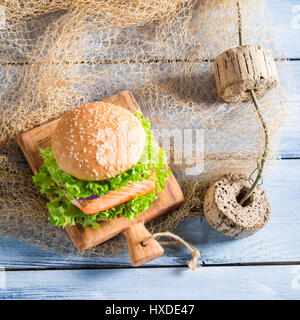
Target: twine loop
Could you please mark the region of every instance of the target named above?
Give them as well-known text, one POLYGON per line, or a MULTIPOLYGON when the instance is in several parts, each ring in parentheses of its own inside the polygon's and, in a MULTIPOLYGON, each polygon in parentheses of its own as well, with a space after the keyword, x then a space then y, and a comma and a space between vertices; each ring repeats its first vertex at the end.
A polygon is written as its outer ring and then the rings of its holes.
POLYGON ((146 246, 149 240, 151 239, 155 239, 161 237, 169 237, 174 239, 178 241, 176 242, 165 242, 164 245, 183 245, 191 252, 192 256, 192 257, 188 262, 188 266, 191 270, 195 271, 200 266, 197 261, 200 256, 200 251, 195 247, 177 235, 170 232, 161 232, 150 235, 146 240, 145 240, 141 242, 141 246, 146 246))

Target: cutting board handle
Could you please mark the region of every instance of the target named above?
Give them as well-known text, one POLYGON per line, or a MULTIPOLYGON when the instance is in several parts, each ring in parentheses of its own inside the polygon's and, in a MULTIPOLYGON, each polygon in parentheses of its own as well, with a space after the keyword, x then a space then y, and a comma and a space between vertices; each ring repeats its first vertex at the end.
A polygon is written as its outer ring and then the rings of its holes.
POLYGON ((149 238, 151 235, 149 231, 145 227, 143 222, 139 222, 134 224, 130 227, 125 230, 124 233, 126 237, 127 241, 130 258, 133 267, 136 267, 142 265, 159 257, 164 253, 164 249, 158 242, 158 241, 152 238, 148 240, 145 246, 142 245, 142 242, 149 238))

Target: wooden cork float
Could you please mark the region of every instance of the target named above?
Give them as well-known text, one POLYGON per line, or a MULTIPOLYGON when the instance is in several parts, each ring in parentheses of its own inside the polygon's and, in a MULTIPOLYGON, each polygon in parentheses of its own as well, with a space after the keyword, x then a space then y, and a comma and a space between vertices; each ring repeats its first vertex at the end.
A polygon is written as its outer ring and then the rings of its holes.
POLYGON ((265 151, 258 168, 259 173, 255 181, 247 177, 243 174, 227 174, 211 184, 205 196, 204 207, 204 214, 209 224, 218 231, 227 236, 238 239, 247 237, 255 233, 267 224, 270 216, 270 206, 265 192, 257 183, 263 170, 263 167, 266 160, 268 149, 268 132, 261 112, 259 109, 256 97, 260 97, 264 94, 278 85, 278 76, 274 60, 270 52, 259 46, 247 45, 227 50, 218 56, 215 61, 214 68, 218 96, 226 102, 241 102, 253 99, 254 104, 257 110, 265 132, 265 151))
POLYGON ((209 224, 214 228, 225 235, 236 239, 240 239, 252 235, 265 226, 269 219, 270 215, 270 206, 268 202, 267 195, 259 185, 254 191, 244 206, 239 205, 239 201, 245 193, 251 186, 253 182, 251 179, 242 174, 229 174, 224 176, 219 180, 210 185, 205 197, 204 208, 205 216, 209 224))
POLYGON ((250 90, 254 90, 258 98, 264 95, 264 94, 278 85, 278 75, 274 60, 270 52, 259 46, 248 45, 229 49, 218 56, 215 61, 214 70, 218 95, 220 98, 227 102, 239 102, 251 100, 250 90))

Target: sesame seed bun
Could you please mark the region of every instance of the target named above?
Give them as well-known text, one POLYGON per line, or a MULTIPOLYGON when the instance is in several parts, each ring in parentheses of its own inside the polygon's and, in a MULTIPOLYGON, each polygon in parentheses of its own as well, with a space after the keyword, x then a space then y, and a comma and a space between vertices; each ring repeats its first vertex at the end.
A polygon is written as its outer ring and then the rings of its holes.
POLYGON ((83 180, 104 180, 117 175, 129 169, 138 163, 143 151, 145 145, 146 135, 143 127, 139 121, 131 112, 124 108, 110 103, 96 102, 74 108, 62 117, 52 137, 52 147, 55 158, 60 169, 69 174, 83 180))

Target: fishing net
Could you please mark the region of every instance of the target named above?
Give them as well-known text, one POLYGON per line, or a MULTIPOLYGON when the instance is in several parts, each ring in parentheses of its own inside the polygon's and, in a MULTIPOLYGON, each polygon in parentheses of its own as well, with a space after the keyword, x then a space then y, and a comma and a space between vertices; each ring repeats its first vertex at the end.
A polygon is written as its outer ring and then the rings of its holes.
MULTIPOLYGON (((218 176, 230 172, 241 172, 248 175, 255 169, 264 147, 264 132, 252 103, 227 104, 217 99, 213 68, 213 60, 222 52, 231 47, 238 46, 238 18, 236 1, 224 0, 88 0, 51 1, 47 0, 13 0, 1 1, 0 48, 0 234, 18 238, 39 246, 52 248, 58 251, 74 252, 75 248, 64 230, 50 225, 45 204, 46 200, 32 184, 32 173, 15 141, 20 133, 59 117, 71 108, 115 94, 123 90, 131 90, 143 112, 151 121, 155 135, 162 145, 166 143, 162 137, 168 137, 172 152, 168 152, 170 165, 182 187, 185 197, 185 204, 180 209, 149 223, 150 232, 173 230, 183 218, 201 216, 203 199, 208 184, 218 176)), ((243 24, 243 38, 245 44, 260 44, 273 52, 274 57, 282 59, 282 55, 271 32, 271 19, 263 0, 251 1, 240 1, 243 24)), ((260 100, 270 132, 271 144, 270 160, 275 157, 279 139, 279 134, 288 110, 284 91, 285 85, 283 80, 280 88, 269 93, 260 100)), ((91 254, 115 254, 125 249, 125 239, 120 236, 84 253, 91 254)), ((278 62, 282 75, 288 64, 278 62)))

